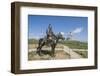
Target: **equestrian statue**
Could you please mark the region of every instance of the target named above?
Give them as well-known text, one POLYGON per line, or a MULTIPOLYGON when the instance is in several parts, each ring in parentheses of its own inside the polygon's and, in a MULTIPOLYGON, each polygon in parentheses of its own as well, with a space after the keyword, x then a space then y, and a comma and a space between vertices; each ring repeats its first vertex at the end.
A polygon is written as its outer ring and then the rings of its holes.
POLYGON ((42 47, 46 45, 46 46, 51 47, 51 51, 50 54, 53 58, 55 55, 55 47, 56 47, 58 42, 60 39, 63 40, 65 39, 62 32, 57 33, 59 34, 54 34, 54 32, 53 32, 51 24, 49 24, 48 29, 46 31, 46 36, 44 38, 40 38, 39 41, 37 49, 37 50, 36 54, 37 52, 39 56, 40 56, 44 55, 42 53, 42 47))

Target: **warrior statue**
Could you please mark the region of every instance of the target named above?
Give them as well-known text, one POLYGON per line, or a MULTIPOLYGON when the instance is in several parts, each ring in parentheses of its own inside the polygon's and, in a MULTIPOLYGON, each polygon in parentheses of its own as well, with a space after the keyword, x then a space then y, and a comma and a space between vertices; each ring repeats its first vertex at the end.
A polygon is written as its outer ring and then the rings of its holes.
POLYGON ((55 38, 55 34, 53 32, 51 24, 49 24, 48 29, 46 31, 46 37, 48 46, 52 43, 53 39, 54 36, 55 38))
POLYGON ((54 58, 55 54, 55 48, 59 40, 60 39, 64 40, 65 39, 62 33, 60 32, 57 34, 56 35, 53 33, 51 24, 49 24, 48 29, 46 31, 46 36, 44 38, 40 38, 39 41, 37 49, 37 50, 36 54, 37 52, 41 57, 42 55, 42 47, 46 45, 47 46, 51 47, 51 56, 53 56, 54 58))

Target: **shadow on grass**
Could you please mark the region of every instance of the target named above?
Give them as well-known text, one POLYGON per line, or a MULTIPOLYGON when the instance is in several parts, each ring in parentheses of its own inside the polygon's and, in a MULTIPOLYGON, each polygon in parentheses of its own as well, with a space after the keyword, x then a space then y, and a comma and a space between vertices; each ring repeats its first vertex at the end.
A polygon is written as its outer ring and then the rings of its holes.
POLYGON ((55 50, 55 56, 53 58, 51 55, 52 49, 51 51, 49 50, 41 50, 41 51, 43 55, 41 56, 39 56, 36 52, 36 51, 29 52, 28 55, 28 60, 49 60, 62 59, 69 59, 69 53, 68 55, 65 51, 59 50, 55 50))
POLYGON ((42 54, 47 55, 51 55, 51 51, 45 50, 41 50, 42 54))

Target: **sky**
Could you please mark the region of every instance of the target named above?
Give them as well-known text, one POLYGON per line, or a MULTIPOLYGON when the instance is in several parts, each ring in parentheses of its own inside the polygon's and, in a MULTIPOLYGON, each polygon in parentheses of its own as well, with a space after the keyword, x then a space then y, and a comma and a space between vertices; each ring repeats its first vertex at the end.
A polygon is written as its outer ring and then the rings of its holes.
POLYGON ((53 25, 52 26, 53 32, 57 34, 59 32, 64 32, 64 35, 66 39, 67 37, 69 32, 73 32, 73 37, 75 40, 82 41, 87 41, 88 39, 88 17, 83 17, 69 16, 57 16, 43 15, 28 15, 28 38, 37 38, 37 39, 45 36, 46 34, 46 29, 47 29, 49 24, 53 25))

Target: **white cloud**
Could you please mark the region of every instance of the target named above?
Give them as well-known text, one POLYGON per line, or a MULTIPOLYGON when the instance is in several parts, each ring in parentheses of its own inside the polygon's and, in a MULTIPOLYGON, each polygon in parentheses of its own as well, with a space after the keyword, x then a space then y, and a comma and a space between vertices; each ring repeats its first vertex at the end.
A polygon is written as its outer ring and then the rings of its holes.
POLYGON ((79 33, 83 31, 83 28, 81 27, 77 28, 76 29, 71 32, 73 33, 79 33))

